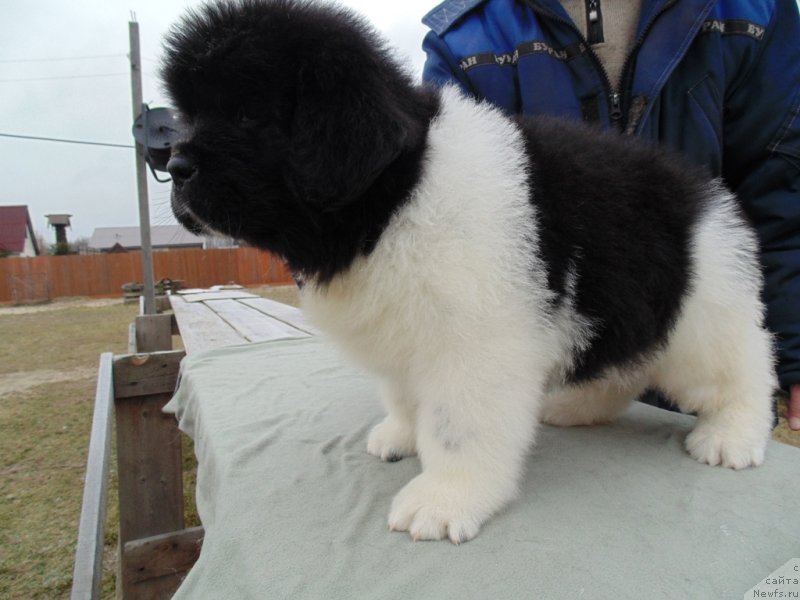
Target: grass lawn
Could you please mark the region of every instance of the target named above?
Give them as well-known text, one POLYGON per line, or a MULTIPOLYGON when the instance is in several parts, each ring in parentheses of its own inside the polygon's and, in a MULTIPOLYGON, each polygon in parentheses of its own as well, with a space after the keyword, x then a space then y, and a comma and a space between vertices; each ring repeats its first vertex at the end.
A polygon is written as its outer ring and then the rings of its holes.
MULTIPOLYGON (((65 598, 69 595, 88 441, 93 407, 98 359, 101 352, 126 353, 128 325, 136 315, 137 305, 123 305, 120 301, 90 302, 73 300, 55 302, 26 313, 14 308, 0 307, 0 479, 0 599, 42 599, 65 598)), ((112 462, 112 484, 109 495, 109 521, 106 538, 106 576, 104 582, 104 598, 114 598, 114 565, 117 519, 115 474, 116 464, 112 462)), ((196 524, 192 498, 188 492, 193 490, 193 456, 187 439, 185 450, 188 525, 196 524)), ((260 288, 252 291, 283 302, 297 305, 296 290, 292 287, 260 288)), ((789 431, 783 419, 774 437, 800 447, 800 433, 789 431)))
MULTIPOLYGON (((0 482, 0 599, 52 599, 69 597, 99 357, 102 352, 126 353, 128 326, 135 319, 138 304, 123 305, 121 301, 91 301, 75 299, 29 308, 0 307, 0 482)), ((104 598, 114 598, 114 573, 118 519, 116 489, 116 459, 112 459, 105 562, 104 598)), ((257 288, 254 292, 286 303, 297 304, 296 290, 290 286, 278 288, 257 288)), ((194 484, 194 459, 188 438, 183 449, 186 467, 185 490, 192 492, 194 484)), ((187 492, 187 525, 197 524, 192 494, 187 492)))
POLYGON ((68 596, 71 583, 72 569, 94 395, 96 371, 99 354, 104 351, 126 353, 128 325, 136 315, 136 305, 123 305, 121 301, 112 305, 84 306, 74 302, 55 303, 46 307, 59 309, 20 314, 13 309, 0 309, 0 428, 4 432, 0 440, 0 598, 59 598, 68 596))

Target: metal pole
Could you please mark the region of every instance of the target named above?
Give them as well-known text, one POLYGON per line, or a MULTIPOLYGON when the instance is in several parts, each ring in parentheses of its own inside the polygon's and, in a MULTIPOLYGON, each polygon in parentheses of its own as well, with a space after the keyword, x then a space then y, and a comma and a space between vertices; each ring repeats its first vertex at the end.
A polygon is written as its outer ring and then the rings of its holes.
MULTIPOLYGON (((155 292, 151 238, 147 176, 144 147, 136 142, 136 170, 138 194, 143 276, 144 280, 144 314, 155 314, 155 292)), ((133 116, 134 121, 143 110, 142 89, 142 79, 138 23, 132 20, 129 25, 131 81, 133 116)))

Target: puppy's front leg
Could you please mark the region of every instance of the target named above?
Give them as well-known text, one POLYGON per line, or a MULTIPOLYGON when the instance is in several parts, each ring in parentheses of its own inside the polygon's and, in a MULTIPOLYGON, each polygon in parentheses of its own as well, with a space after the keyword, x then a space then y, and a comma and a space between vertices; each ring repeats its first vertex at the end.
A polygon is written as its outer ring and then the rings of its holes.
POLYGON ((383 382, 381 393, 387 414, 383 421, 373 428, 368 438, 367 447, 368 453, 388 462, 394 462, 408 456, 416 455, 416 411, 415 400, 405 386, 399 383, 387 380, 383 382))
POLYGON ((501 367, 496 360, 482 361, 465 360, 463 355, 440 360, 421 378, 417 414, 417 447, 424 471, 404 487, 394 499, 389 516, 389 529, 409 532, 413 540, 435 540, 447 537, 456 544, 470 540, 477 534, 482 524, 515 496, 527 448, 532 440, 536 423, 537 391, 530 363, 523 367, 516 361, 501 367))

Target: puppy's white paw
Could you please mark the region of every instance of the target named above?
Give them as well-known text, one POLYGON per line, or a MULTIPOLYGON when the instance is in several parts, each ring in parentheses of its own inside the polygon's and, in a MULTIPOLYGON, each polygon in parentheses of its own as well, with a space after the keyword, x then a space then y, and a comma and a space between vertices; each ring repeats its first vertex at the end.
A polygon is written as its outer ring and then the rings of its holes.
POLYGON ((476 536, 481 526, 494 512, 485 501, 481 502, 482 490, 466 484, 438 479, 426 473, 422 473, 407 484, 395 497, 392 503, 388 523, 389 529, 393 531, 408 531, 414 541, 448 539, 455 544, 466 542, 476 536))
POLYGON ((713 422, 699 422, 693 431, 687 436, 686 447, 691 456, 700 462, 714 466, 719 465, 737 470, 762 464, 764 460, 767 439, 754 432, 743 433, 735 429, 725 427, 713 422))
POLYGON ((384 420, 373 428, 368 437, 367 446, 368 453, 388 462, 396 462, 407 456, 412 456, 416 454, 416 439, 414 429, 398 420, 388 416, 384 420))

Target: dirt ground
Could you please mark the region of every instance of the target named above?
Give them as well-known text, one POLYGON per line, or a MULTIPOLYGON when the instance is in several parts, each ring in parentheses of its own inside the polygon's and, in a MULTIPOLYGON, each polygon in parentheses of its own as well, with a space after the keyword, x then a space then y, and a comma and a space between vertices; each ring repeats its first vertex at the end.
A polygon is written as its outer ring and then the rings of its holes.
POLYGON ((14 306, 10 305, 0 305, 0 316, 11 315, 33 314, 45 312, 49 312, 79 307, 99 307, 116 305, 120 304, 120 300, 116 298, 101 299, 97 299, 81 297, 59 299, 42 304, 14 306))
POLYGON ((0 398, 7 395, 25 392, 40 385, 85 379, 90 379, 96 376, 96 368, 82 368, 75 370, 40 369, 0 375, 0 398))
MULTIPOLYGON (((95 378, 96 374, 96 368, 84 367, 85 368, 63 370, 53 369, 36 369, 0 374, 0 398, 12 394, 25 392, 40 385, 95 378)), ((16 306, 4 305, 0 306, 0 316, 34 315, 78 308, 95 308, 112 306, 121 304, 119 299, 96 299, 80 297, 60 299, 43 304, 24 306, 16 306)))

